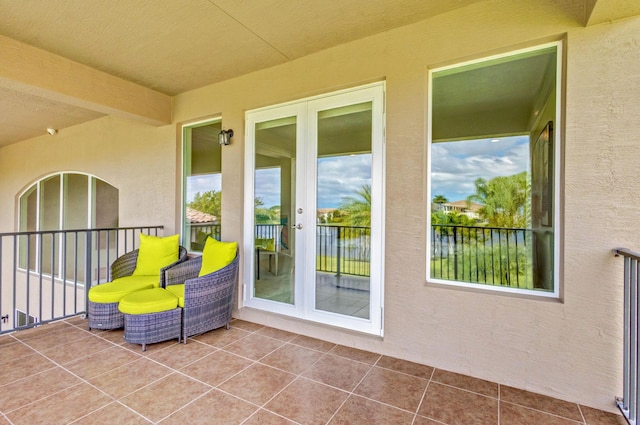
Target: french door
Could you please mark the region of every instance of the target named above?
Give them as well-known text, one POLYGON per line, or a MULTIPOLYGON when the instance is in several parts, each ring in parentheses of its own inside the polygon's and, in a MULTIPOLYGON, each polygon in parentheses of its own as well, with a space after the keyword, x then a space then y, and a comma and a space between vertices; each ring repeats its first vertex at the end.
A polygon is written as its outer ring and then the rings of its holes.
POLYGON ((245 289, 244 305, 251 307, 378 335, 382 335, 382 322, 384 137, 384 84, 380 83, 341 92, 248 112, 247 117, 245 199, 245 289))

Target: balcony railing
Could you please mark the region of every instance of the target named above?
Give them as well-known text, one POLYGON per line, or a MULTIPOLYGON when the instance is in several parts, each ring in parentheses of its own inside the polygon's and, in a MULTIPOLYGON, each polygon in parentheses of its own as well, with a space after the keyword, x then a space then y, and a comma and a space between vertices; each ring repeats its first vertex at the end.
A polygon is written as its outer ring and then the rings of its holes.
POLYGON ((28 232, 0 233, 0 318, 0 334, 19 329, 23 329, 86 312, 86 295, 89 287, 109 280, 109 269, 112 262, 121 255, 137 248, 140 233, 156 235, 162 230, 163 226, 147 226, 143 227, 110 228, 28 232))
POLYGON ((623 321, 624 325, 623 344, 623 396, 617 400, 617 405, 629 424, 634 425, 638 424, 640 403, 640 388, 639 343, 638 311, 640 298, 639 288, 640 278, 640 254, 623 248, 613 250, 615 256, 622 256, 624 260, 624 314, 623 321))
POLYGON ((319 225, 316 229, 316 270, 319 271, 335 273, 338 277, 343 274, 357 276, 370 276, 370 227, 323 225, 319 225))
POLYGON ((448 280, 523 288, 532 288, 532 272, 531 229, 441 225, 431 224, 431 277, 435 279, 448 280))

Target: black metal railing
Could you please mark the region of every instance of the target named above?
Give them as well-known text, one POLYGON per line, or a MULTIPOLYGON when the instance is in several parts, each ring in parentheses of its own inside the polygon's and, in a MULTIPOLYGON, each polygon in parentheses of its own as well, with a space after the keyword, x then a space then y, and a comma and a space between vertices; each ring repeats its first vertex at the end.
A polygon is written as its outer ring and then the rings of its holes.
POLYGON ((531 229, 446 225, 431 224, 431 243, 430 262, 431 277, 435 279, 448 280, 523 288, 533 288, 532 272, 531 229))
POLYGON ((318 225, 316 229, 316 270, 319 271, 335 273, 338 277, 343 274, 347 275, 362 276, 370 276, 370 227, 356 226, 318 225))
POLYGON ((640 393, 639 389, 640 383, 639 346, 638 310, 640 302, 639 284, 640 280, 640 254, 623 248, 613 250, 615 257, 622 256, 624 260, 624 284, 623 351, 623 396, 617 399, 617 405, 629 424, 638 424, 640 403, 640 393))
POLYGON ((117 258, 125 253, 137 248, 140 233, 156 235, 162 230, 163 226, 130 227, 27 232, 0 233, 0 334, 85 313, 87 291, 93 285, 108 281, 110 264, 117 258))

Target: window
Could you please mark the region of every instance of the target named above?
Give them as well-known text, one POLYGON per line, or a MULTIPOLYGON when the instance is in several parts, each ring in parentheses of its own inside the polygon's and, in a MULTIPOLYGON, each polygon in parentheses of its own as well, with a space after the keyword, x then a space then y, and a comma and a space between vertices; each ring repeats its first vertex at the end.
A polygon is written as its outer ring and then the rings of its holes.
MULTIPOLYGON (((46 177, 30 186, 19 198, 20 232, 70 230, 96 228, 101 229, 118 227, 119 199, 118 189, 93 176, 77 173, 58 173, 46 177)), ((56 233, 46 233, 38 235, 21 236, 19 243, 19 264, 20 268, 55 276, 61 278, 61 269, 66 271, 65 279, 76 279, 82 282, 84 275, 83 265, 74 264, 75 252, 82 252, 86 249, 84 238, 65 240, 66 236, 56 233), (68 264, 62 268, 60 252, 66 248, 68 264)), ((107 269, 98 271, 106 278, 107 269)), ((115 238, 110 242, 115 243, 115 238)))
POLYGON ((428 210, 430 219, 428 238, 428 281, 446 284, 555 297, 559 295, 558 274, 559 242, 559 202, 558 191, 560 155, 559 128, 561 89, 561 43, 550 44, 429 71, 431 116, 429 134, 428 210))
POLYGON ((24 312, 20 310, 16 309, 15 312, 16 316, 15 324, 16 322, 16 327, 21 327, 26 326, 32 324, 38 323, 38 318, 34 316, 28 315, 24 312))
POLYGON ((221 229, 221 147, 218 142, 218 134, 222 130, 221 119, 183 126, 183 243, 191 251, 201 252, 208 235, 220 241, 221 229))

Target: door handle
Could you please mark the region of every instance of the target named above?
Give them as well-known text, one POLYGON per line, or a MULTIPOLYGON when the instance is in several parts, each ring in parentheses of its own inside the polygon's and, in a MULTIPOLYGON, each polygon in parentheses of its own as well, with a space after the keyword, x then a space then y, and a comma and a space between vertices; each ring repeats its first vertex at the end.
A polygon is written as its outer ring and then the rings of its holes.
POLYGON ((304 226, 300 223, 296 224, 298 225, 293 225, 292 228, 297 229, 302 229, 303 227, 304 226))

